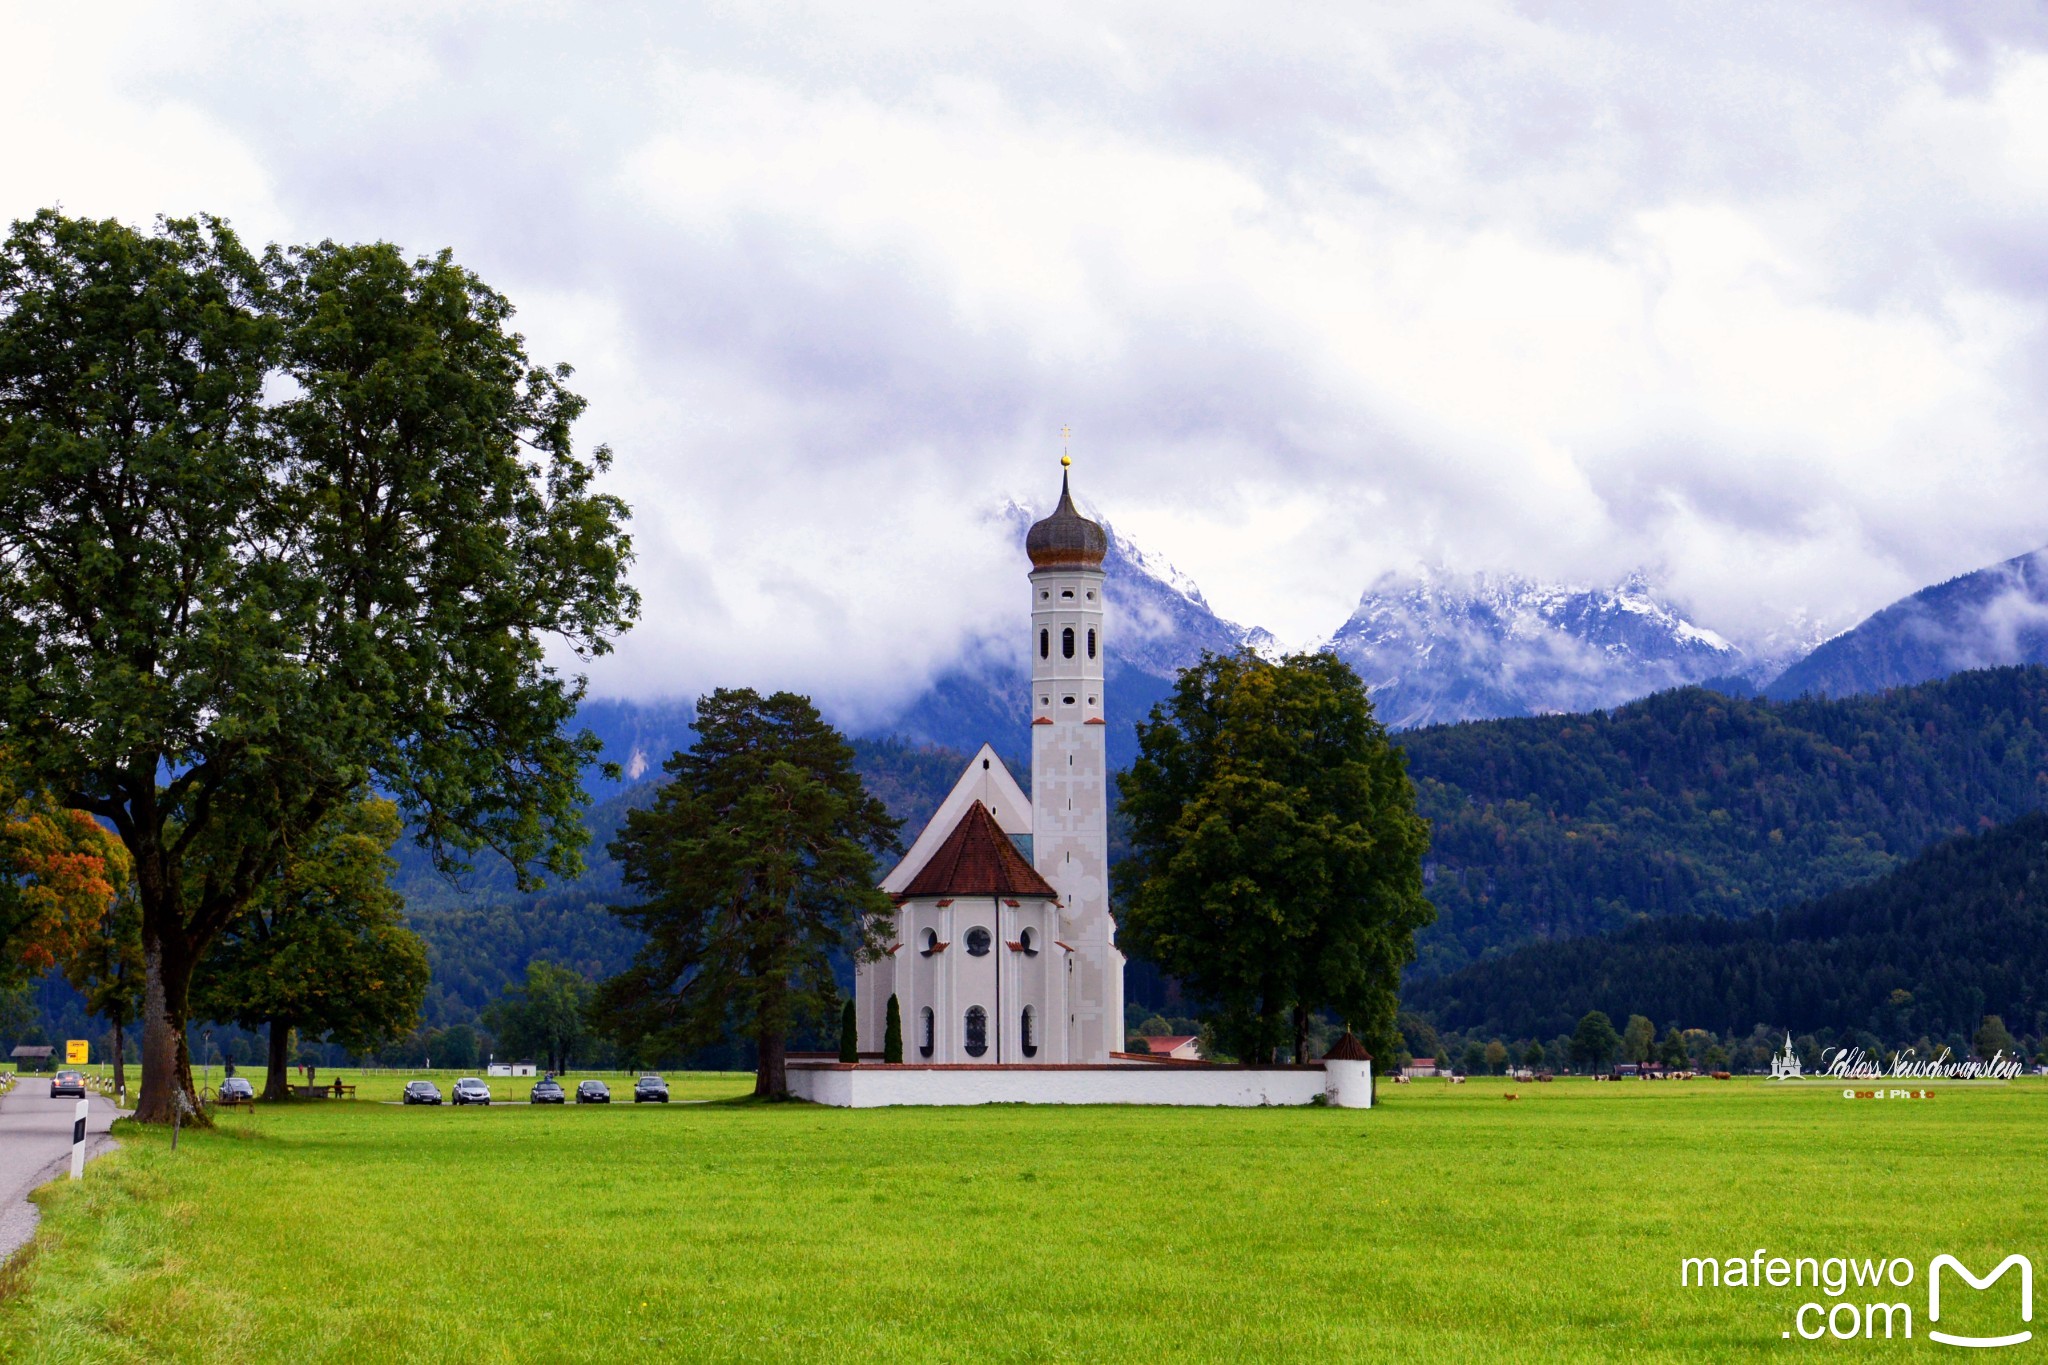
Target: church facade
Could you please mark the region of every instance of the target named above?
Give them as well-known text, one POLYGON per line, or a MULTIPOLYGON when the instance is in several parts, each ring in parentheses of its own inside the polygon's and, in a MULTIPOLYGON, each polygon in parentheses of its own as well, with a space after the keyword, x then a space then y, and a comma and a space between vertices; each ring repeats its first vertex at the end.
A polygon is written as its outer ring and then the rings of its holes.
POLYGON ((1031 788, 1028 796, 991 746, 984 744, 905 856, 880 884, 897 903, 885 956, 856 969, 856 1025, 863 1049, 879 1050, 890 996, 899 1001, 906 1063, 988 1065, 1107 1063, 1123 1043, 1123 963, 1109 906, 1104 612, 1106 532, 1075 509, 1065 473, 1058 506, 1028 531, 1031 650, 1031 788))

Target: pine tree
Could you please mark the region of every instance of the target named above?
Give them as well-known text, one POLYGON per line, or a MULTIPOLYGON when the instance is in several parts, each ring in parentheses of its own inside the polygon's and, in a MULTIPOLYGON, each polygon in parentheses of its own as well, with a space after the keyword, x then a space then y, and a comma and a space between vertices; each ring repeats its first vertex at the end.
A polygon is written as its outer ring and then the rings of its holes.
POLYGON ((900 1064, 903 1060, 903 1042, 901 1016, 898 998, 893 992, 887 1001, 883 1050, 883 1062, 890 1064, 900 1064))
POLYGON ((855 1003, 850 997, 844 1003, 841 1014, 839 1042, 839 1060, 843 1063, 858 1063, 857 1038, 857 1019, 855 1003))
POLYGON ((840 998, 833 960, 874 961, 895 905, 876 885, 875 855, 897 849, 897 822, 863 787, 849 746, 804 696, 721 689, 698 700, 695 747, 670 758, 652 807, 630 812, 612 849, 633 904, 613 907, 614 916, 646 937, 630 968, 601 986, 595 1007, 626 1047, 678 1051, 718 1042, 740 1029, 756 1043, 756 1095, 777 1100, 787 1096, 786 1035, 801 1022, 826 1023, 840 998))

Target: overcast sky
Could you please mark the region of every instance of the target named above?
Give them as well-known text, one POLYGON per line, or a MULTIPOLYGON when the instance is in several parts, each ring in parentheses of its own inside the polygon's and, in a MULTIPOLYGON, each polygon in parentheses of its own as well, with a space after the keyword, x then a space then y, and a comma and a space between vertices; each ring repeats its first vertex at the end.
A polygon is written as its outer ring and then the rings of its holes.
POLYGON ((1837 629, 1920 585, 2048 544, 2048 34, 2035 6, 1507 4, 1420 5, 603 6, 9 6, 0 17, 0 209, 122 216, 216 211, 255 241, 386 238, 422 252, 445 247, 516 301, 535 358, 573 363, 592 405, 580 436, 616 450, 615 488, 632 501, 646 620, 592 679, 599 693, 684 696, 723 682, 803 686, 855 714, 904 696, 990 623, 1022 630, 1021 562, 999 519, 1006 500, 1044 504, 1056 489, 1060 426, 1072 423, 1077 489, 1119 529, 1190 574, 1222 613, 1299 643, 1334 630, 1375 575, 1423 564, 1599 582, 1644 566, 1703 624, 1748 641, 1802 619, 1837 629))

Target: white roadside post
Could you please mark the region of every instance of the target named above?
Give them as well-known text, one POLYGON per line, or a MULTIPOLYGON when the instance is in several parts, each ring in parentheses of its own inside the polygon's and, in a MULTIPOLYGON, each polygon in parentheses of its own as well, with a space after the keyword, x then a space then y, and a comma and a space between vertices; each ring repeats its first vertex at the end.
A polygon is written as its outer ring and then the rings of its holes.
POLYGON ((89 1101, 81 1097, 77 1102, 74 1116, 70 1179, 77 1180, 82 1178, 85 1159, 85 1141, 88 1119, 89 1101))

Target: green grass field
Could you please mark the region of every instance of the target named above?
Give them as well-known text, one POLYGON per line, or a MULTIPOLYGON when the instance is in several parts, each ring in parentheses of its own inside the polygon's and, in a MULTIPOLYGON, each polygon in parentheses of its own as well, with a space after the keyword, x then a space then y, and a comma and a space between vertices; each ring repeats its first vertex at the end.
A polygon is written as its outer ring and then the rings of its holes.
MULTIPOLYGON (((46 1221, 0 1302, 0 1354, 31 1360, 700 1359, 1482 1360, 1733 1359, 1829 1354, 1955 1355, 1926 1341, 1924 1266, 1945 1251, 1984 1271, 2014 1250, 2048 1270, 2048 1085, 1940 1089, 1927 1101, 1844 1100, 1839 1089, 1738 1082, 1383 1086, 1377 1111, 993 1108, 854 1112, 743 1101, 600 1109, 410 1110, 368 1101, 272 1107, 180 1140, 123 1125, 124 1150, 40 1194, 46 1221), (1758 1247, 1790 1257, 1909 1258, 1919 1269, 1911 1286, 1877 1295, 1913 1307, 1912 1343, 1785 1339, 1801 1302, 1837 1302, 1814 1289, 1680 1289, 1682 1256, 1747 1257, 1758 1247)), ((2010 1278, 1989 1294, 1950 1294, 1942 1328, 2009 1332, 2017 1297, 2010 1278)), ((680 1099, 741 1096, 751 1077, 672 1077, 680 1099)))

